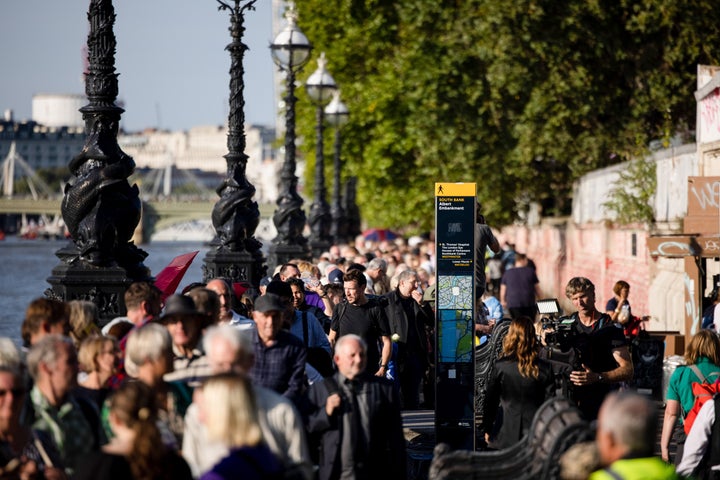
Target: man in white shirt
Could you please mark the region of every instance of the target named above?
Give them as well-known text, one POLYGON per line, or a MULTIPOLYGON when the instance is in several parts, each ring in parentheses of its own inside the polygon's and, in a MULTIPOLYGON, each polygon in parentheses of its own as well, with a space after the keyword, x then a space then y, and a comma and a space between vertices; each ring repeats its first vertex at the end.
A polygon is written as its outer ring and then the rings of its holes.
MULTIPOLYGON (((288 470, 296 471, 299 475, 308 480, 312 478, 312 466, 303 424, 299 414, 289 399, 271 390, 258 386, 252 386, 258 410, 258 418, 265 442, 273 453, 278 457, 288 470)), ((254 362, 253 348, 247 335, 230 325, 219 325, 208 328, 204 337, 203 344, 207 356, 209 369, 208 374, 213 374, 233 371, 240 375, 247 375, 254 362)), ((197 404, 193 402, 188 409, 185 418, 185 434, 183 438, 182 452, 183 456, 190 466, 194 477, 198 477, 209 470, 220 460, 228 454, 228 449, 224 444, 208 441, 206 427, 199 421, 197 404)))
POLYGON ((249 318, 243 316, 236 312, 232 308, 232 291, 230 285, 225 279, 220 278, 216 278, 211 280, 207 283, 206 288, 213 291, 218 295, 220 303, 220 321, 229 323, 241 330, 254 329, 256 324, 249 318))

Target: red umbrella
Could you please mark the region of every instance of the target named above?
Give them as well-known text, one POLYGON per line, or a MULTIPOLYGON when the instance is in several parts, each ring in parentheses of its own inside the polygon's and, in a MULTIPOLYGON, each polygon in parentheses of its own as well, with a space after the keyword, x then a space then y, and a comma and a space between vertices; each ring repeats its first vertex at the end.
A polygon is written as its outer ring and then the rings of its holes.
POLYGON ((362 234, 365 240, 372 241, 394 240, 400 236, 398 234, 388 229, 384 229, 370 228, 372 229, 365 230, 362 234))
POLYGON ((193 260, 200 251, 194 251, 176 257, 156 276, 155 284, 162 292, 162 301, 175 292, 179 284, 193 260))

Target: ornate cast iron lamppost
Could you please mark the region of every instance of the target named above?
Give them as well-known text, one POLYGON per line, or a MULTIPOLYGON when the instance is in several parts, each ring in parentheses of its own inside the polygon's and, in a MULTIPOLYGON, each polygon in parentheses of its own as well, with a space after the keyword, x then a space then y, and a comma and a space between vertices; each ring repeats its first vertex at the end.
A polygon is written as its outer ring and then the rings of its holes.
POLYGON ((280 189, 273 220, 278 233, 270 245, 268 262, 271 266, 283 264, 294 258, 311 258, 306 238, 302 234, 307 219, 302 208, 303 200, 297 193, 298 178, 296 177, 295 142, 295 76, 302 68, 308 60, 312 47, 307 38, 296 25, 297 15, 293 4, 291 2, 286 12, 287 26, 279 33, 270 46, 273 59, 280 69, 286 73, 285 117, 286 121, 285 144, 285 155, 280 180, 280 189))
POLYGON ((311 230, 310 241, 313 256, 318 257, 331 246, 332 239, 330 235, 331 214, 330 209, 325 197, 324 153, 323 136, 324 106, 337 89, 335 81, 326 69, 326 61, 324 51, 318 60, 318 69, 307 79, 305 86, 307 93, 317 106, 316 115, 317 124, 316 129, 316 144, 314 201, 311 206, 308 224, 311 230))
POLYGON ((203 277, 205 281, 217 277, 223 277, 234 282, 245 281, 257 287, 264 272, 264 260, 261 250, 262 245, 254 236, 260 217, 258 206, 252 198, 256 191, 254 186, 248 181, 245 173, 248 157, 244 152, 246 145, 244 130, 244 108, 243 55, 248 48, 242 41, 244 30, 244 15, 247 10, 253 10, 257 0, 234 0, 234 5, 218 0, 219 10, 226 10, 230 12, 230 30, 232 41, 226 48, 231 55, 229 109, 227 142, 229 153, 224 156, 227 162, 227 176, 217 190, 220 198, 213 208, 212 219, 217 236, 215 243, 217 248, 208 252, 204 260, 203 277))
POLYGON ((349 113, 347 106, 340 99, 340 93, 338 89, 334 95, 332 100, 325 109, 325 115, 328 119, 329 123, 335 127, 334 150, 334 179, 331 211, 332 221, 330 233, 335 244, 341 243, 347 240, 347 219, 341 203, 341 138, 340 131, 342 126, 348 121, 349 113))
POLYGON ((86 139, 83 150, 68 163, 73 179, 66 188, 61 207, 63 218, 74 242, 55 253, 63 262, 54 268, 48 281, 52 286, 45 294, 63 300, 84 299, 92 301, 98 306, 101 319, 106 320, 125 313, 123 292, 132 281, 150 280, 150 273, 143 263, 148 254, 138 248, 130 241, 140 220, 141 206, 137 185, 130 186, 127 180, 135 168, 134 160, 122 151, 117 142, 119 123, 123 109, 115 105, 118 92, 118 76, 115 72, 115 57, 116 41, 113 30, 116 15, 111 0, 91 0, 87 16, 91 26, 87 41, 89 65, 85 81, 89 104, 80 109, 85 123, 86 139))
POLYGON ((361 234, 361 220, 360 211, 357 202, 357 177, 354 176, 349 178, 346 184, 346 194, 344 199, 345 203, 344 207, 346 214, 348 224, 347 229, 347 235, 351 241, 361 234))

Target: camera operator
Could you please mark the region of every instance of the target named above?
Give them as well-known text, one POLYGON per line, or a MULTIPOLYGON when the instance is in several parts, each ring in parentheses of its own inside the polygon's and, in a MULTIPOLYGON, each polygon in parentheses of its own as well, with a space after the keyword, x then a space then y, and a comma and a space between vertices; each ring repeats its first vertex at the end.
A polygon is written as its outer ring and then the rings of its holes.
POLYGON ((602 402, 608 393, 619 388, 621 382, 630 381, 634 375, 632 361, 622 327, 615 324, 607 314, 599 312, 595 307, 595 287, 589 279, 582 277, 574 277, 567 283, 566 295, 578 311, 571 316, 573 332, 572 339, 573 347, 579 356, 580 369, 576 366, 570 374, 570 381, 573 386, 573 398, 587 421, 596 419, 602 402))

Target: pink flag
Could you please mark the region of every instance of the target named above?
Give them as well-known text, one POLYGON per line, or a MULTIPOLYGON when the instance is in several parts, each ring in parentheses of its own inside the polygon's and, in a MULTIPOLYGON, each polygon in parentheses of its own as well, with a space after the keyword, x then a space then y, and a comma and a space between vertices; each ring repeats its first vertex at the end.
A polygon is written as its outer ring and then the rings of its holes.
POLYGON ((163 293, 162 298, 163 301, 175 292, 179 284, 193 260, 200 251, 196 251, 184 254, 175 257, 156 277, 155 284, 163 293))

